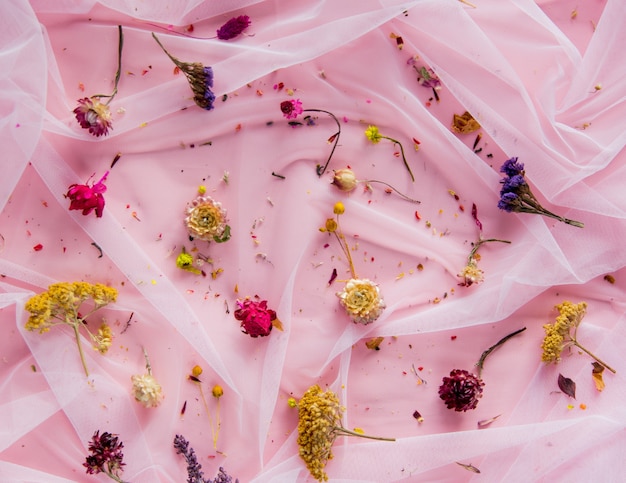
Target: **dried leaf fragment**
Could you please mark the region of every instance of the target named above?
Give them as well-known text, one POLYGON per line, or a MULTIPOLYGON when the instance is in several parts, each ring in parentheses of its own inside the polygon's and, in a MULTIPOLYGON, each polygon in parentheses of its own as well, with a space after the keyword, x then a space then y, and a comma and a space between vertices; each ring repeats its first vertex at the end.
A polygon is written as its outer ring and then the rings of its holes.
POLYGON ((498 419, 501 415, 502 414, 500 414, 496 416, 488 419, 478 421, 477 426, 480 429, 486 427, 498 419))
POLYGON ((366 347, 371 350, 380 350, 380 345, 384 339, 384 337, 376 337, 369 340, 365 343, 366 347))
POLYGON ((476 131, 482 127, 480 125, 467 110, 461 115, 453 114, 453 122, 451 127, 453 132, 460 134, 468 134, 476 131))
POLYGON ((282 325, 281 321, 277 318, 271 321, 273 327, 280 331, 284 331, 283 325, 282 325))
POLYGON ((471 472, 479 474, 481 473, 479 469, 471 464, 465 464, 458 462, 455 463, 461 466, 467 470, 471 472))
POLYGON ((558 380, 558 386, 561 391, 565 394, 575 399, 576 383, 571 379, 566 377, 559 373, 558 380))
POLYGON ((605 388, 605 384, 603 380, 603 372, 605 367, 597 362, 594 361, 592 364, 593 367, 592 372, 592 377, 595 384, 597 391, 601 391, 605 388))

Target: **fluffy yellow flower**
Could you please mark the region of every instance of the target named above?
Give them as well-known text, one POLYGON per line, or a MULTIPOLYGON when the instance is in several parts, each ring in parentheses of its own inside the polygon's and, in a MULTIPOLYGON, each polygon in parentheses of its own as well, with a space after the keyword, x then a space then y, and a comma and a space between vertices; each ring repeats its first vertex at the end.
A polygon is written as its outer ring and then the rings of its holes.
POLYGON ((371 323, 378 319, 382 313, 386 305, 379 291, 378 285, 368 279, 360 279, 352 278, 346 284, 343 291, 337 293, 341 304, 354 322, 366 325, 371 323))
POLYGON ((369 125, 366 131, 365 130, 365 134, 368 140, 375 144, 379 143, 382 138, 382 136, 379 132, 379 128, 377 126, 373 125, 369 125))

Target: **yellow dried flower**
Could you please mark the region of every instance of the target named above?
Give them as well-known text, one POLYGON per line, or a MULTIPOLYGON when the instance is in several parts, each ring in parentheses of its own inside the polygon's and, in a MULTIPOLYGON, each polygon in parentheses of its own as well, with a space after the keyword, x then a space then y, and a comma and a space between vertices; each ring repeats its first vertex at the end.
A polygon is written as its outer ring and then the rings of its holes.
POLYGON ((340 404, 337 395, 329 390, 323 392, 318 385, 313 385, 305 393, 298 403, 299 412, 298 437, 299 455, 305 463, 311 475, 319 481, 328 481, 328 476, 324 470, 327 462, 333 458, 332 447, 336 438, 341 435, 348 435, 378 440, 395 441, 394 439, 368 436, 358 432, 348 430, 342 426, 341 421, 344 409, 340 404))
POLYGON ((222 387, 218 385, 215 385, 212 389, 212 395, 216 398, 218 399, 223 396, 224 392, 222 387))
POLYGON ((109 325, 105 323, 102 323, 95 337, 96 346, 94 346, 94 349, 98 350, 101 354, 105 354, 111 346, 113 336, 112 331, 109 325))
POLYGON ((464 280, 459 285, 466 286, 470 286, 475 283, 476 284, 481 283, 484 279, 484 271, 478 268, 477 262, 476 258, 472 258, 459 274, 456 275, 464 280))
POLYGON ((324 230, 330 233, 334 232, 337 230, 338 226, 337 221, 334 219, 330 218, 326 220, 326 221, 324 230))
POLYGON ((198 196, 191 202, 186 211, 185 223, 191 237, 209 241, 226 241, 230 235, 227 223, 227 213, 222 207, 221 203, 217 202, 208 196, 198 196))
POLYGON ((365 134, 368 140, 375 144, 379 143, 382 138, 383 138, 381 134, 379 133, 379 129, 377 126, 373 125, 369 125, 365 132, 365 134))
POLYGON ((292 397, 288 399, 287 403, 290 408, 294 408, 298 406, 298 404, 295 398, 292 397))
POLYGON ((343 214, 345 211, 345 207, 343 203, 339 201, 340 202, 336 202, 333 209, 334 214, 339 215, 343 214))
POLYGON ((346 284, 342 292, 336 292, 341 304, 354 322, 366 325, 371 323, 378 319, 382 313, 386 305, 379 291, 378 285, 368 279, 362 279, 352 278, 346 284))
POLYGON ((157 407, 163 399, 162 389, 160 385, 151 374, 145 374, 143 375, 133 375, 131 378, 133 389, 133 394, 136 400, 142 404, 145 408, 157 407))
POLYGON ((195 377, 197 377, 201 375, 203 371, 202 367, 198 365, 195 365, 192 369, 192 375, 195 377))

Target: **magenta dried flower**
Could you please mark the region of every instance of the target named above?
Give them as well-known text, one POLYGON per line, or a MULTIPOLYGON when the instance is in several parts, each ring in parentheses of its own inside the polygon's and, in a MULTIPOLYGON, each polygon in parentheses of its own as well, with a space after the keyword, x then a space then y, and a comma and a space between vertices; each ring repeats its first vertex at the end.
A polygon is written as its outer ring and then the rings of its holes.
POLYGON ((118 25, 118 65, 115 77, 113 92, 109 95, 99 94, 77 100, 78 105, 73 111, 77 120, 81 127, 88 130, 95 137, 106 136, 112 128, 111 115, 109 105, 118 91, 118 85, 121 74, 121 64, 123 45, 123 34, 122 27, 118 25), (101 98, 109 98, 105 103, 99 102, 101 98))
POLYGON ((439 396, 445 402, 448 409, 453 409, 458 412, 475 409, 482 395, 484 383, 479 377, 465 370, 455 369, 450 372, 450 377, 443 377, 443 382, 439 389, 439 396))
POLYGON ((84 185, 73 184, 69 186, 68 191, 64 196, 70 199, 70 205, 69 210, 82 210, 82 215, 89 215, 94 209, 97 218, 102 217, 105 201, 103 195, 107 189, 105 182, 109 172, 107 171, 99 181, 90 186, 86 184, 84 185))
POLYGON ((82 465, 87 468, 86 473, 93 474, 104 473, 112 479, 120 483, 124 482, 118 474, 123 471, 124 466, 122 449, 124 444, 118 441, 118 436, 104 431, 101 436, 98 429, 94 434, 88 448, 91 453, 82 465))
POLYGON ((234 313, 235 318, 241 322, 241 326, 243 333, 247 334, 254 338, 261 336, 262 337, 269 335, 277 318, 275 311, 267 308, 267 300, 255 301, 248 299, 237 300, 237 308, 234 313))
POLYGON ((217 30, 217 38, 221 40, 230 40, 240 35, 251 23, 250 18, 246 15, 241 15, 243 16, 234 17, 229 20, 217 30))
POLYGON ((296 119, 299 115, 303 113, 302 102, 298 99, 291 99, 293 100, 288 100, 281 102, 280 107, 281 111, 286 119, 296 119))

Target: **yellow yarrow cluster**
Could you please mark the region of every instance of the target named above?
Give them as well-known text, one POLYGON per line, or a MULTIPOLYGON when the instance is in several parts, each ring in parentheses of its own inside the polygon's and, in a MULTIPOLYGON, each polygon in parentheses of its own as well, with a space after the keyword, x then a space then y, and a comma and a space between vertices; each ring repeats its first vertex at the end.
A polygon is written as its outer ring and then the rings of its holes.
POLYGON ((576 329, 581 322, 586 313, 587 303, 583 302, 575 304, 569 301, 565 301, 555 307, 559 311, 559 315, 553 324, 547 324, 543 326, 546 334, 542 343, 542 361, 548 363, 560 361, 563 349, 569 345, 572 341, 570 330, 572 328, 576 329))
POLYGON ((373 125, 369 125, 365 132, 365 136, 374 144, 375 144, 379 143, 382 138, 382 136, 379 132, 379 128, 377 126, 373 125))
POLYGON ((111 329, 109 325, 105 323, 102 323, 94 337, 94 343, 95 341, 94 349, 98 350, 101 354, 105 354, 111 346, 112 342, 113 334, 111 329))
POLYGON ((298 403, 299 412, 298 435, 299 454, 305 463, 311 475, 319 481, 327 481, 328 477, 324 470, 328 460, 332 459, 332 446, 337 436, 336 430, 340 427, 343 410, 336 395, 330 390, 323 392, 317 384, 308 389, 298 403))

